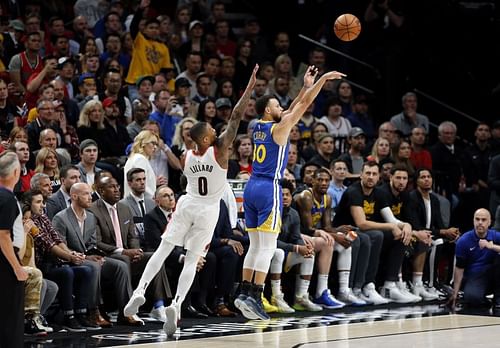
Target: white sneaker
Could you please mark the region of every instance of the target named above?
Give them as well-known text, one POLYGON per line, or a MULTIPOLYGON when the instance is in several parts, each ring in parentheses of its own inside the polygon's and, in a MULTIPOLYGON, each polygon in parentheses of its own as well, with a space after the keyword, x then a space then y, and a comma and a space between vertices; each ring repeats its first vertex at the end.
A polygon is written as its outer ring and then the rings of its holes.
POLYGON ((123 311, 125 317, 129 317, 135 315, 138 311, 140 306, 141 306, 145 303, 146 299, 145 299, 143 291, 139 291, 138 290, 134 291, 123 311))
POLYGON ((354 295, 355 296, 366 303, 368 305, 373 305, 373 303, 369 298, 364 295, 362 290, 359 288, 353 288, 352 291, 354 295))
POLYGON ((381 289, 381 293, 385 298, 397 303, 413 303, 415 300, 414 296, 410 297, 411 296, 405 296, 394 283, 391 285, 386 287, 385 284, 381 289))
POLYGON ((284 300, 284 296, 283 294, 279 294, 275 296, 273 295, 271 298, 271 304, 277 307, 278 309, 278 313, 294 313, 295 311, 294 309, 290 307, 286 301, 284 300))
POLYGON ((158 321, 165 322, 167 320, 165 312, 165 307, 163 306, 160 307, 152 309, 149 315, 150 315, 150 317, 158 321))
POLYGON ((433 293, 429 291, 424 287, 423 283, 416 283, 413 287, 411 292, 415 295, 419 296, 425 301, 431 301, 436 300, 440 297, 439 296, 436 289, 436 293, 433 293))
POLYGON ((338 296, 337 294, 337 299, 343 302, 347 305, 356 306, 363 306, 367 305, 367 302, 355 295, 351 289, 347 289, 346 291, 339 291, 338 296))
POLYGON ((402 294, 410 298, 412 298, 413 296, 414 300, 413 303, 419 302, 422 301, 422 297, 417 294, 410 292, 408 286, 406 282, 402 281, 398 281, 397 283, 396 281, 396 285, 402 294))
POLYGON ((299 296, 295 296, 295 302, 293 306, 294 309, 298 311, 310 311, 315 312, 322 311, 323 307, 319 305, 314 303, 309 299, 309 296, 306 292, 306 294, 300 297, 299 296))
POLYGON ((391 300, 383 297, 376 291, 374 283, 370 283, 366 285, 365 285, 363 289, 363 293, 366 298, 367 299, 372 303, 375 305, 387 304, 387 303, 391 302, 391 300))
POLYGON ((176 306, 175 305, 171 305, 165 309, 166 318, 167 318, 166 322, 164 323, 163 328, 167 335, 169 337, 173 336, 177 329, 178 321, 178 310, 176 306))

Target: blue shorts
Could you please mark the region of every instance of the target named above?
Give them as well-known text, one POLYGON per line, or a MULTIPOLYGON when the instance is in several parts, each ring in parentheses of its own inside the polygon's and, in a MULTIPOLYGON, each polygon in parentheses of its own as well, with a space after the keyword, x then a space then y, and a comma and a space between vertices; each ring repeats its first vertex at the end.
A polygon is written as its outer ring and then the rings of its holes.
POLYGON ((251 177, 245 188, 243 205, 244 209, 246 228, 248 232, 256 231, 276 233, 280 233, 281 228, 282 202, 282 191, 281 186, 278 181, 265 178, 251 177))

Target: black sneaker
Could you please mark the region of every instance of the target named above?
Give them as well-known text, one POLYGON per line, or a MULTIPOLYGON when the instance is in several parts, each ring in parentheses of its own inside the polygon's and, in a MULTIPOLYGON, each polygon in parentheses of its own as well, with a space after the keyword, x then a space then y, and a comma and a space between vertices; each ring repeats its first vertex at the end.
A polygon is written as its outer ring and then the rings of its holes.
POLYGON ((71 317, 66 317, 62 326, 65 329, 71 332, 86 332, 86 328, 84 328, 74 316, 69 316, 71 317))
POLYGON ((47 336, 47 332, 43 328, 38 325, 36 321, 32 318, 25 318, 24 333, 26 335, 31 335, 39 337, 46 336, 47 336))
POLYGON ((91 322, 88 317, 87 314, 77 314, 76 317, 81 326, 88 330, 100 330, 101 328, 100 326, 91 322))

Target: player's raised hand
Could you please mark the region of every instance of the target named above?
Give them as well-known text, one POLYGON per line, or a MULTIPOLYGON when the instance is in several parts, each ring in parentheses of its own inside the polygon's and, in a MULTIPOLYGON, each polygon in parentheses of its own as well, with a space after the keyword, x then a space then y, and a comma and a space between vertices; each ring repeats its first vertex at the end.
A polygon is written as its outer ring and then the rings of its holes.
POLYGON ((336 71, 331 71, 329 72, 324 74, 323 76, 328 80, 337 79, 341 79, 347 76, 346 74, 336 71))
POLYGON ((304 75, 304 87, 306 88, 310 88, 314 83, 316 77, 318 73, 318 68, 313 65, 312 65, 308 67, 306 72, 304 75))

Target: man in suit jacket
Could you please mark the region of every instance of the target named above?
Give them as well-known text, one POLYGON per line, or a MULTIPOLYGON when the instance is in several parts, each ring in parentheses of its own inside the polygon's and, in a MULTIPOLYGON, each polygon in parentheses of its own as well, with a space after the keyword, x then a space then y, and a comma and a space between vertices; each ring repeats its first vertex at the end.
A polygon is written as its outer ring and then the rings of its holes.
POLYGON ((70 190, 73 184, 80 182, 80 171, 76 166, 72 165, 67 165, 62 168, 60 172, 61 188, 47 200, 46 205, 47 215, 51 221, 57 213, 69 207, 71 203, 70 190))
MULTIPOLYGON (((415 179, 416 189, 409 194, 408 205, 405 214, 414 231, 417 233, 430 233, 434 239, 442 238, 450 242, 456 240, 459 236, 459 229, 454 227, 447 228, 443 223, 439 199, 436 194, 431 192, 433 184, 433 179, 431 171, 425 168, 419 168, 415 174, 415 179)), ((414 252, 413 269, 414 273, 421 273, 418 281, 414 278, 413 283, 419 283, 422 278, 421 276, 424 270, 425 262, 428 248, 420 243, 415 246, 414 252)))
MULTIPOLYGON (((113 177, 102 177, 98 183, 97 190, 101 198, 91 204, 90 210, 95 216, 97 220, 97 244, 98 248, 104 251, 109 257, 124 261, 129 266, 132 282, 137 281, 141 276, 148 261, 152 254, 151 252, 143 252, 140 245, 139 239, 136 235, 132 212, 126 205, 120 202, 120 187, 117 182, 113 177)), ((163 301, 168 297, 172 297, 164 267, 163 267, 152 282, 149 293, 154 302, 154 307, 152 312, 152 316, 159 320, 165 320, 164 307, 163 301)))
POLYGON ((145 170, 141 168, 131 168, 126 175, 128 184, 130 188, 130 193, 119 202, 123 203, 129 207, 133 214, 136 230, 139 237, 141 246, 145 247, 144 228, 144 219, 145 215, 155 208, 155 203, 151 197, 146 192, 146 179, 145 170))
MULTIPOLYGON (((87 254, 89 250, 97 249, 96 220, 95 216, 85 209, 90 208, 92 202, 91 197, 91 190, 89 185, 84 183, 76 183, 70 188, 71 202, 70 207, 59 212, 53 219, 53 223, 54 227, 65 241, 69 248, 80 253, 87 254)), ((110 322, 104 319, 100 314, 98 308, 102 288, 112 289, 121 313, 131 294, 131 283, 127 263, 115 259, 96 255, 86 255, 86 259, 84 263, 94 268, 97 276, 93 281, 92 288, 94 291, 91 303, 93 305, 90 317, 96 324, 102 327, 108 327, 112 326, 110 322)), ((135 326, 141 324, 140 320, 133 318, 123 318, 123 315, 119 315, 118 322, 122 324, 135 326)))

